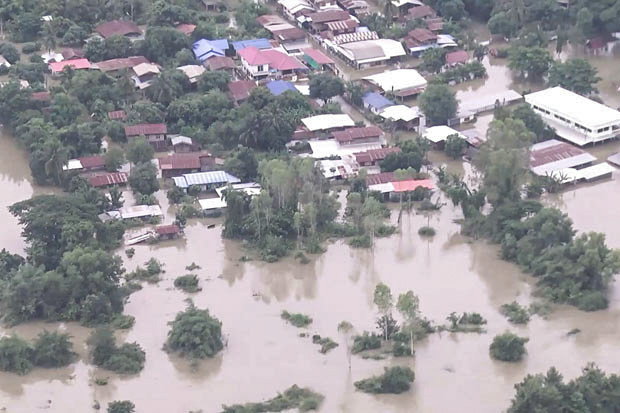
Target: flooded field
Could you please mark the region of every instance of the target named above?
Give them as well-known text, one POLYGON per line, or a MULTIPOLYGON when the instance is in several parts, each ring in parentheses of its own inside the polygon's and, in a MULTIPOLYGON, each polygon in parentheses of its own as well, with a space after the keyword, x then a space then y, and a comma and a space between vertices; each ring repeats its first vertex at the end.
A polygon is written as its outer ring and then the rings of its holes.
MULTIPOLYGON (((379 240, 372 250, 355 250, 340 241, 328 243, 326 252, 305 265, 289 259, 273 264, 239 261, 245 252, 238 243, 221 239, 221 219, 190 221, 183 239, 138 247, 132 260, 119 251, 129 271, 154 256, 166 264, 163 280, 131 295, 125 312, 137 318, 133 329, 118 334, 120 340, 138 342, 146 351, 146 366, 139 375, 119 376, 88 364, 85 342, 90 330, 73 323, 28 323, 9 329, 0 327, 0 334, 17 333, 31 339, 44 329, 61 329, 72 334, 79 360, 65 369, 36 369, 25 377, 0 372, 0 411, 28 413, 42 409, 52 412, 89 412, 97 400, 103 408, 111 400, 131 399, 139 412, 219 412, 222 405, 266 399, 294 384, 310 387, 326 396, 321 413, 498 412, 506 408, 514 392, 513 385, 527 374, 542 372, 555 365, 566 377, 575 377, 587 362, 593 361, 609 372, 620 372, 620 323, 620 280, 611 286, 609 310, 589 313, 558 305, 546 320, 535 315, 527 326, 512 327, 498 311, 500 305, 515 300, 523 304, 532 303, 533 279, 497 257, 497 247, 462 237, 453 220, 460 217, 460 211, 447 204, 429 219, 438 234, 430 240, 420 238, 416 230, 427 222, 427 217, 414 212, 404 217, 395 236, 379 240), (420 297, 422 314, 442 325, 450 312, 478 312, 488 319, 487 334, 435 334, 416 345, 416 357, 382 361, 365 360, 354 356, 351 371, 337 325, 342 319, 352 322, 358 332, 373 330, 376 313, 371 299, 377 282, 389 284, 394 296, 411 289, 420 297), (171 321, 189 297, 220 319, 229 345, 219 356, 194 366, 161 350, 171 321), (374 396, 356 392, 352 382, 379 373, 390 364, 410 365, 417 376, 411 391, 400 395, 374 396), (528 354, 522 362, 513 364, 493 361, 487 351, 493 336, 508 329, 529 337, 528 354), (342 345, 323 356, 309 338, 298 337, 300 330, 284 323, 278 314, 284 309, 308 314, 315 320, 306 331, 333 338, 342 345), (187 295, 173 288, 173 278, 186 273, 185 266, 197 262, 202 292, 187 295), (109 377, 107 386, 95 386, 94 379, 109 377), (565 333, 578 327, 582 333, 570 337, 565 333)), ((569 188, 545 201, 567 212, 579 231, 605 231, 609 245, 620 249, 620 179, 618 170, 613 179, 569 188)), ((0 137, 0 180, 3 190, 0 195, 0 246, 21 254, 25 246, 16 220, 5 210, 10 204, 50 190, 33 185, 26 156, 9 137, 0 137)), ((513 82, 504 60, 485 59, 489 79, 457 86, 459 100, 512 88, 521 91, 537 86, 513 82)), ((611 69, 618 60, 604 56, 592 60, 602 76, 608 77, 599 87, 606 103, 619 107, 618 74, 611 69)), ((440 152, 428 155, 435 164, 445 163, 452 172, 465 173, 470 165, 447 160, 440 152)), ((620 150, 620 141, 587 149, 600 159, 620 150)), ((169 223, 175 215, 162 191, 157 195, 169 223)), ((483 134, 492 116, 484 115, 475 125, 483 134)))

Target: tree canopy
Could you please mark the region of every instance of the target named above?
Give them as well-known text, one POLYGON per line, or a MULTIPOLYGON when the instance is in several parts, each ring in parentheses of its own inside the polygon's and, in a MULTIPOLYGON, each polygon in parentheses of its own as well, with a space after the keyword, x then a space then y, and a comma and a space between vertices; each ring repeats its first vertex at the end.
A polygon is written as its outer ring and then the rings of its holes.
POLYGON ((569 59, 565 62, 554 62, 549 71, 549 86, 559 86, 585 96, 592 94, 597 92, 596 84, 602 79, 597 76, 597 70, 585 59, 569 59))
POLYGON ((199 309, 191 302, 186 310, 177 314, 175 318, 170 324, 172 328, 169 332, 166 344, 166 349, 173 352, 178 352, 182 357, 195 358, 201 359, 215 356, 224 346, 222 341, 221 322, 210 315, 207 309, 203 310, 199 309))
POLYGON ((436 125, 444 124, 450 119, 454 118, 457 112, 458 106, 458 102, 453 91, 446 85, 442 84, 430 84, 425 91, 419 97, 420 106, 422 110, 431 124, 436 125))

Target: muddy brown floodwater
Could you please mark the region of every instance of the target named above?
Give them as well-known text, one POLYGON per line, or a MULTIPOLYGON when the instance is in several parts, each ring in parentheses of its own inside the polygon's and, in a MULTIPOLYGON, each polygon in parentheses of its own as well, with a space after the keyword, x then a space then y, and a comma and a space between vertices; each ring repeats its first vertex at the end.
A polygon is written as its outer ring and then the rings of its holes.
MULTIPOLYGON (((532 302, 533 279, 497 257, 497 247, 462 237, 454 221, 461 213, 448 203, 430 219, 438 234, 428 241, 416 233, 428 218, 414 213, 404 216, 397 235, 378 240, 373 250, 354 250, 339 240, 328 244, 327 251, 304 266, 290 259, 273 264, 238 261, 245 253, 238 243, 221 239, 221 220, 215 219, 189 222, 184 239, 136 247, 136 255, 130 260, 119 250, 129 271, 154 256, 166 264, 163 280, 131 295, 125 312, 137 318, 133 329, 118 334, 119 340, 136 341, 146 350, 146 366, 139 375, 119 376, 96 368, 87 362, 85 340, 90 330, 73 323, 28 323, 9 329, 0 329, 0 334, 16 333, 31 338, 43 329, 60 329, 73 335, 79 360, 65 369, 37 369, 24 377, 0 372, 0 408, 12 413, 28 413, 42 409, 53 412, 89 412, 96 400, 104 407, 111 400, 131 399, 139 412, 219 412, 222 404, 256 401, 271 397, 293 384, 310 387, 326 396, 321 412, 363 413, 440 412, 499 412, 506 408, 514 392, 513 386, 527 374, 543 372, 554 365, 568 378, 577 376, 584 365, 592 360, 609 372, 620 372, 620 324, 620 281, 611 285, 609 310, 589 313, 558 305, 546 320, 535 315, 527 326, 512 326, 498 312, 499 305, 515 300, 525 304, 532 302), (379 281, 390 285, 394 296, 411 289, 420 297, 422 313, 440 325, 450 312, 477 311, 488 319, 487 334, 434 334, 416 345, 416 357, 384 361, 364 360, 354 355, 351 371, 336 324, 348 319, 359 332, 374 329, 373 289, 379 281), (190 296, 199 307, 206 307, 221 320, 229 345, 219 356, 194 366, 161 350, 171 321, 190 296), (409 365, 417 374, 412 390, 400 395, 372 396, 355 391, 353 382, 380 372, 390 364, 409 365), (516 364, 493 361, 487 351, 493 336, 508 329, 530 338, 527 358, 516 364), (341 346, 322 356, 308 338, 298 337, 300 330, 284 323, 278 316, 283 309, 310 314, 314 320, 307 332, 333 337, 341 346), (201 293, 188 295, 173 288, 173 281, 192 261, 200 265, 201 293), (97 387, 93 380, 99 377, 109 377, 109 385, 97 387), (565 333, 578 327, 582 333, 570 337, 565 333)), ((579 231, 605 231, 609 245, 620 249, 620 177, 617 171, 611 180, 573 187, 545 201, 569 213, 579 231)), ((20 253, 25 248, 17 222, 5 209, 14 202, 51 190, 33 186, 26 157, 10 138, 0 138, 0 194, 1 246, 20 253)), ((460 99, 513 87, 521 91, 524 85, 514 85, 504 62, 485 60, 490 76, 485 82, 457 86, 460 99)), ((430 153, 432 162, 446 164, 451 172, 470 173, 470 165, 448 160, 442 153, 430 153)), ((601 160, 620 149, 619 141, 587 149, 601 160)), ((162 192, 157 196, 171 221, 174 214, 162 192)), ((611 80, 600 94, 614 105, 611 80)), ((477 127, 485 131, 491 116, 482 117, 477 127)), ((614 60, 600 57, 596 66, 611 64, 614 60)))

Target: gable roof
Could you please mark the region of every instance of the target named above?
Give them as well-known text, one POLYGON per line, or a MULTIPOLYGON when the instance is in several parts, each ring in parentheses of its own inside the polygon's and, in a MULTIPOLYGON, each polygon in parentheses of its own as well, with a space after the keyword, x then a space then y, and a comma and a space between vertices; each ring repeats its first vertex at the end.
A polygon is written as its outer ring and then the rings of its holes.
POLYGON ((100 155, 92 155, 94 156, 89 156, 78 158, 82 166, 82 168, 86 169, 99 168, 103 168, 105 165, 105 160, 104 156, 100 155))
POLYGON ((412 19, 418 18, 431 17, 435 17, 436 13, 434 9, 427 5, 423 5, 425 6, 420 6, 414 7, 409 9, 408 14, 409 12, 409 18, 414 18, 412 19))
POLYGON ((123 110, 116 110, 118 111, 114 111, 108 112, 108 116, 110 120, 125 120, 127 116, 125 111, 123 110))
POLYGON ((379 137, 383 135, 383 131, 379 127, 375 126, 368 126, 366 127, 350 128, 343 131, 339 131, 333 132, 334 138, 339 142, 351 142, 358 139, 362 139, 375 137, 379 137))
POLYGON ((334 64, 334 61, 332 59, 322 52, 316 49, 310 48, 309 48, 301 50, 304 54, 304 59, 306 55, 308 57, 318 64, 334 64))
POLYGON ((271 69, 282 70, 307 69, 308 68, 295 58, 273 49, 265 50, 260 50, 252 46, 243 49, 238 52, 239 56, 251 65, 259 65, 268 64, 271 69))
POLYGON ((63 71, 65 67, 70 67, 75 70, 86 69, 90 69, 91 65, 88 59, 82 58, 84 59, 79 59, 67 60, 60 62, 53 62, 49 64, 50 70, 51 68, 52 73, 57 73, 63 71))
POLYGON ((254 47, 258 49, 270 49, 272 46, 268 39, 264 38, 257 39, 252 39, 236 41, 232 41, 232 45, 235 51, 238 52, 248 47, 254 47))
POLYGON ((395 104, 392 101, 386 98, 382 95, 376 92, 368 92, 363 98, 364 104, 372 107, 377 109, 381 109, 395 104))
POLYGON ((329 22, 326 23, 329 30, 335 31, 340 30, 350 30, 355 28, 359 25, 357 21, 352 19, 348 19, 346 20, 341 20, 337 21, 329 22))
POLYGON ((231 69, 235 67, 235 63, 230 57, 218 56, 214 56, 203 63, 210 70, 231 69))
POLYGON ((110 185, 126 183, 128 180, 128 174, 123 172, 114 172, 100 175, 92 176, 88 178, 89 183, 94 187, 98 187, 110 185))
POLYGON ((124 69, 132 68, 137 65, 143 63, 149 63, 149 61, 146 57, 142 56, 130 56, 132 57, 112 59, 95 63, 93 64, 93 68, 99 69, 103 72, 107 72, 119 70, 124 69))
POLYGON ((203 61, 215 56, 225 56, 225 50, 228 50, 229 46, 227 39, 219 39, 213 40, 201 39, 193 43, 192 50, 197 59, 203 61))
POLYGON ((362 152, 358 152, 353 154, 355 157, 357 162, 360 163, 374 162, 382 160, 386 158, 389 154, 402 152, 399 147, 387 147, 389 148, 372 149, 362 152))
POLYGON ((466 63, 469 59, 469 54, 465 51, 461 50, 457 50, 446 54, 445 56, 446 64, 452 65, 453 64, 462 63, 466 63))
POLYGON ((165 124, 161 123, 155 124, 143 124, 131 125, 125 126, 125 133, 127 137, 134 136, 146 135, 165 134, 167 133, 167 129, 165 124))
POLYGON ((130 21, 113 20, 113 21, 106 22, 96 26, 95 30, 104 38, 110 37, 116 35, 125 36, 131 34, 141 34, 142 32, 138 26, 134 23, 130 21))
POLYGON ((408 36, 421 43, 424 43, 435 40, 437 39, 437 35, 428 29, 422 28, 415 28, 408 33, 408 36))
POLYGON ((273 95, 278 96, 283 93, 287 91, 298 91, 292 83, 282 80, 274 80, 276 81, 271 81, 266 84, 266 86, 273 95))
POLYGON ((313 23, 325 23, 335 21, 346 20, 350 18, 350 14, 346 11, 339 9, 329 10, 319 11, 315 13, 310 14, 309 17, 313 23))
POLYGON ((30 96, 32 100, 38 101, 45 102, 51 101, 51 93, 48 91, 42 91, 40 92, 33 92, 30 96))
POLYGON ((82 49, 72 48, 66 48, 68 49, 64 49, 61 53, 64 59, 67 60, 82 58, 84 57, 84 54, 82 49))
POLYGON ((201 166, 199 154, 195 153, 178 153, 180 154, 175 154, 164 157, 158 159, 159 165, 161 170, 175 170, 196 169, 200 169, 201 166))
POLYGON ((252 81, 248 80, 237 80, 239 81, 228 82, 228 88, 230 93, 233 99, 237 102, 248 98, 250 94, 251 90, 257 87, 256 83, 252 81))
POLYGON ((160 225, 155 227, 155 231, 160 235, 164 235, 175 234, 180 232, 180 228, 178 225, 174 224, 169 224, 171 225, 160 225))
POLYGON ((157 65, 150 63, 141 63, 131 68, 138 77, 141 77, 148 74, 159 74, 160 72, 159 68, 157 65))
POLYGON ((399 181, 393 181, 391 182, 394 188, 394 192, 408 192, 413 191, 419 187, 427 188, 428 189, 433 189, 434 187, 432 180, 428 179, 418 180, 410 179, 399 181))

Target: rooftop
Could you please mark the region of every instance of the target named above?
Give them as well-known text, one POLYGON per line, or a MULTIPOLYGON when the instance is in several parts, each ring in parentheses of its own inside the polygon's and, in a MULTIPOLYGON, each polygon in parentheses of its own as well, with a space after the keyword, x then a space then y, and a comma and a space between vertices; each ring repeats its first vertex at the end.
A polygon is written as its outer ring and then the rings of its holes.
POLYGON ((359 24, 356 20, 352 19, 349 19, 345 20, 341 20, 337 21, 329 22, 327 24, 328 29, 333 31, 344 30, 349 30, 354 29, 359 26, 359 24))
POLYGON ((157 74, 161 73, 159 68, 156 64, 150 63, 140 63, 132 68, 135 74, 139 77, 149 74, 157 74))
POLYGON ((367 126, 365 127, 350 128, 343 131, 337 131, 333 133, 334 138, 339 142, 351 142, 355 140, 362 139, 377 137, 381 137, 384 133, 379 127, 375 126, 367 126))
POLYGON ((122 219, 127 219, 143 217, 150 216, 159 216, 163 215, 161 209, 159 205, 138 205, 134 206, 126 207, 120 209, 119 211, 122 219))
POLYGON ((114 172, 100 175, 92 176, 88 178, 89 183, 94 187, 98 187, 126 183, 128 180, 128 174, 123 172, 114 172))
MULTIPOLYGON (((186 65, 176 68, 181 71, 193 82, 197 81, 197 78, 205 72, 205 70, 204 66, 198 65, 186 65)), ((208 60, 216 59, 215 58, 217 57, 213 57, 213 58, 208 60)))
POLYGON ((530 149, 530 167, 535 174, 543 176, 562 169, 578 167, 596 161, 596 157, 568 143, 554 139, 534 144, 530 149))
POLYGON ((387 148, 373 149, 362 152, 358 152, 354 154, 357 162, 361 164, 361 163, 374 162, 385 159, 386 156, 393 153, 398 153, 402 150, 398 147, 389 147, 387 148))
POLYGON ((230 57, 218 56, 214 56, 203 63, 210 70, 215 71, 223 69, 234 69, 235 65, 234 61, 230 57))
POLYGON ((460 63, 466 63, 469 59, 469 54, 465 51, 461 50, 457 50, 457 51, 450 52, 445 55, 446 64, 451 65, 457 64, 460 63))
POLYGON ((266 86, 273 95, 278 96, 283 93, 287 91, 293 91, 297 92, 297 90, 293 84, 289 82, 282 80, 274 80, 276 81, 271 81, 266 84, 266 86))
POLYGON ((378 74, 365 77, 363 78, 378 86, 385 92, 424 87, 427 85, 427 81, 414 69, 399 69, 391 71, 385 72, 378 74))
POLYGON ((414 7, 409 9, 408 14, 409 12, 409 18, 414 19, 428 17, 435 17, 436 13, 434 9, 427 5, 422 5, 424 6, 420 6, 414 7))
POLYGON ((127 116, 125 111, 123 110, 116 110, 118 111, 114 111, 108 112, 108 116, 110 120, 125 120, 127 116))
POLYGON ((465 140, 465 136, 456 130, 444 125, 439 126, 435 126, 427 128, 424 132, 423 135, 424 138, 434 143, 438 143, 446 140, 448 136, 453 135, 457 135, 465 140))
POLYGON ((437 40, 437 35, 428 29, 420 28, 415 28, 408 33, 408 36, 421 43, 424 43, 437 40))
POLYGON ((264 38, 260 38, 258 39, 251 39, 247 40, 233 41, 232 44, 234 50, 238 52, 248 47, 254 47, 260 49, 268 49, 272 48, 272 46, 268 39, 264 38))
POLYGON ((237 102, 246 99, 250 96, 250 92, 257 87, 256 83, 252 81, 248 80, 237 80, 239 81, 228 82, 228 88, 230 93, 233 99, 237 102))
POLYGON ((201 39, 193 43, 192 48, 194 55, 199 59, 203 61, 216 56, 225 56, 225 50, 229 49, 228 39, 219 39, 213 40, 201 39))
POLYGON ((348 114, 324 114, 322 115, 317 115, 301 119, 301 121, 308 130, 312 131, 327 130, 335 128, 353 127, 355 123, 348 114))
POLYGON ((553 87, 542 91, 529 94, 525 96, 526 101, 532 105, 542 106, 586 127, 593 129, 610 124, 620 124, 620 112, 609 107, 567 90, 560 87, 553 87))
POLYGON ((183 174, 182 176, 173 178, 175 185, 181 188, 186 188, 192 185, 205 185, 218 184, 237 183, 241 182, 240 179, 223 171, 210 171, 208 172, 202 172, 183 174))
POLYGON ((93 64, 93 68, 97 68, 104 72, 114 71, 124 69, 128 69, 142 63, 148 63, 149 61, 146 57, 142 56, 130 56, 132 57, 112 59, 95 63, 93 64))
POLYGON ((131 125, 125 126, 125 133, 127 137, 134 136, 147 135, 166 134, 167 130, 166 125, 162 123, 155 124, 143 124, 131 125))
POLYGON ((90 69, 91 65, 88 59, 83 58, 79 59, 66 60, 59 62, 53 62, 48 65, 53 73, 57 73, 63 71, 65 67, 70 67, 75 70, 84 69, 90 69))
POLYGON ((255 47, 251 46, 238 51, 238 55, 250 65, 261 65, 268 64, 270 68, 282 71, 300 69, 306 69, 308 68, 295 58, 273 49, 265 50, 261 50, 255 47))
POLYGON ((395 104, 392 101, 386 98, 382 95, 376 92, 368 92, 363 98, 364 104, 372 107, 378 109, 382 109, 395 104))
POLYGON ((105 167, 105 160, 104 156, 100 155, 92 155, 94 156, 90 156, 82 157, 78 158, 81 164, 84 169, 101 168, 105 167))
POLYGON ((180 232, 180 229, 178 225, 174 224, 169 224, 171 225, 160 225, 155 227, 156 234, 163 235, 176 234, 180 232))
POLYGON ((309 57, 312 60, 318 64, 334 64, 334 61, 325 54, 322 52, 316 49, 311 48, 307 48, 302 50, 305 56, 309 57))
POLYGON ((33 92, 31 95, 31 99, 37 101, 46 102, 51 101, 51 93, 48 91, 43 91, 41 92, 33 92))
POLYGON ((421 113, 418 107, 409 107, 405 105, 396 105, 385 108, 380 114, 380 116, 386 119, 390 119, 396 121, 401 121, 408 122, 413 120, 421 116, 421 113))
POLYGON ((142 32, 138 26, 134 23, 130 21, 123 21, 116 20, 99 24, 95 29, 101 36, 105 38, 110 37, 115 35, 124 36, 132 34, 141 34, 142 32))
POLYGON ((177 170, 196 169, 200 169, 201 165, 200 158, 197 153, 179 153, 163 157, 158 159, 160 170, 177 170))
POLYGON ((350 14, 346 11, 339 9, 335 9, 333 10, 325 10, 310 14, 309 17, 313 23, 325 23, 329 22, 336 21, 346 20, 350 18, 350 14))

